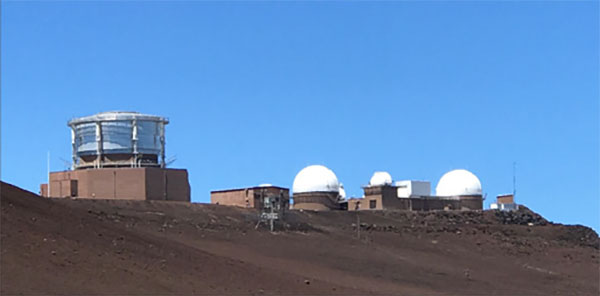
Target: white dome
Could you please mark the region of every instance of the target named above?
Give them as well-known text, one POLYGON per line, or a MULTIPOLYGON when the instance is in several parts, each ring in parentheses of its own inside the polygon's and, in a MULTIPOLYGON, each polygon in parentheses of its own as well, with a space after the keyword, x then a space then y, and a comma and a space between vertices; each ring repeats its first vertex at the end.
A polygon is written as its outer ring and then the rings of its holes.
POLYGON ((339 195, 340 199, 345 200, 346 198, 346 193, 344 187, 342 183, 340 183, 339 190, 339 195))
POLYGON ((333 171, 322 165, 311 165, 301 170, 296 176, 293 183, 293 193, 318 192, 339 192, 340 185, 336 176, 333 171))
POLYGON ((461 196, 478 195, 482 195, 482 187, 479 179, 472 173, 466 170, 462 169, 458 169, 449 172, 443 175, 439 181, 436 190, 436 196, 461 196))
POLYGON ((387 172, 383 172, 379 171, 381 172, 375 172, 371 178, 369 184, 370 186, 374 186, 391 185, 392 183, 392 179, 391 175, 387 172))

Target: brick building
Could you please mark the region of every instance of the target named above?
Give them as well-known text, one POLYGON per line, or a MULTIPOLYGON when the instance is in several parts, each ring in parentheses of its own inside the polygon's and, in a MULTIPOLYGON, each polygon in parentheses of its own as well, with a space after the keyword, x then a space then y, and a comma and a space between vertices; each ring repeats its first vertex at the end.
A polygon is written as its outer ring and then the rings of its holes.
POLYGON ((190 189, 187 170, 166 168, 165 155, 165 125, 169 123, 166 118, 132 112, 102 112, 91 116, 76 118, 67 123, 71 129, 72 167, 70 171, 55 172, 49 173, 48 179, 49 183, 40 185, 40 195, 47 197, 61 197, 103 199, 159 200, 190 201, 190 189))
POLYGON ((42 184, 40 190, 43 197, 61 197, 107 199, 152 200, 190 201, 190 188, 187 170, 183 169, 167 169, 146 167, 140 168, 108 168, 75 170, 50 173, 50 190, 48 194, 48 184, 42 184))
POLYGON ((289 208, 289 189, 268 184, 254 187, 221 190, 211 191, 210 195, 212 204, 215 204, 241 207, 248 208, 262 209, 263 203, 265 197, 277 197, 280 202, 280 207, 284 209, 289 208))

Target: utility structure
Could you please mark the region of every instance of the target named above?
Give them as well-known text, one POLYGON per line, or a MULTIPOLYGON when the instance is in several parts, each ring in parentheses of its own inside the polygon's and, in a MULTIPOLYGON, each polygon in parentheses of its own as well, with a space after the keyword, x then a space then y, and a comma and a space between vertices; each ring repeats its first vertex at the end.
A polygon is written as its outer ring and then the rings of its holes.
POLYGON ((263 205, 262 210, 259 217, 259 222, 257 223, 257 227, 262 222, 268 223, 271 232, 275 231, 274 230, 274 221, 278 220, 282 218, 283 214, 279 196, 274 195, 270 196, 263 197, 263 205))
POLYGON ((361 227, 359 214, 358 212, 360 208, 360 201, 357 201, 355 204, 354 211, 356 211, 356 216, 357 220, 356 223, 357 235, 357 239, 361 240, 360 239, 360 227, 361 227))
POLYGON ((165 155, 165 127, 169 122, 167 118, 135 112, 111 111, 73 119, 66 124, 71 128, 72 161, 70 170, 50 173, 49 184, 41 184, 41 195, 47 197, 68 197, 110 199, 164 200, 191 201, 187 170, 166 168, 165 155))
POLYGON ((285 196, 281 194, 273 194, 266 186, 261 189, 257 190, 258 199, 260 202, 259 211, 259 219, 255 229, 263 222, 268 223, 271 232, 275 231, 274 230, 274 222, 283 218, 285 211, 289 204, 289 197, 285 196))

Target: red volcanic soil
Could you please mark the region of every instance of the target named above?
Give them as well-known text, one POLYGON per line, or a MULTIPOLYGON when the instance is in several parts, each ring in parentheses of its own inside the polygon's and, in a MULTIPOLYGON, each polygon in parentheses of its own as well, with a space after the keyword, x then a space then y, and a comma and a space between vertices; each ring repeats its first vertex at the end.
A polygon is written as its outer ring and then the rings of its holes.
POLYGON ((256 230, 257 212, 253 210, 214 205, 165 202, 97 200, 46 199, 6 183, 1 183, 1 224, 0 293, 4 295, 19 294, 170 295, 174 294, 237 295, 328 295, 332 294, 355 295, 379 294, 398 295, 599 295, 599 236, 588 227, 553 224, 527 209, 514 213, 501 213, 492 211, 415 213, 399 211, 347 212, 312 212, 289 211, 273 234, 261 225, 256 230), (357 223, 360 229, 360 239, 357 234, 357 223))

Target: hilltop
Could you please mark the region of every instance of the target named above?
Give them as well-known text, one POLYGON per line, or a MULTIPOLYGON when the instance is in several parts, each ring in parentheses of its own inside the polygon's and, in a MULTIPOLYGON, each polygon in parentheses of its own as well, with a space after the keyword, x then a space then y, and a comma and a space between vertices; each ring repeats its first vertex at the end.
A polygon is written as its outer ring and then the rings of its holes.
POLYGON ((397 211, 326 212, 290 211, 274 233, 269 232, 263 224, 256 227, 258 213, 254 210, 215 205, 149 201, 47 199, 9 184, 1 183, 1 266, 0 291, 1 295, 20 294, 161 294, 252 294, 354 295, 375 294, 434 295, 453 294, 543 295, 554 294, 598 295, 599 290, 599 241, 597 233, 588 227, 554 224, 525 207, 514 213, 487 211, 447 211, 420 213, 397 211))

